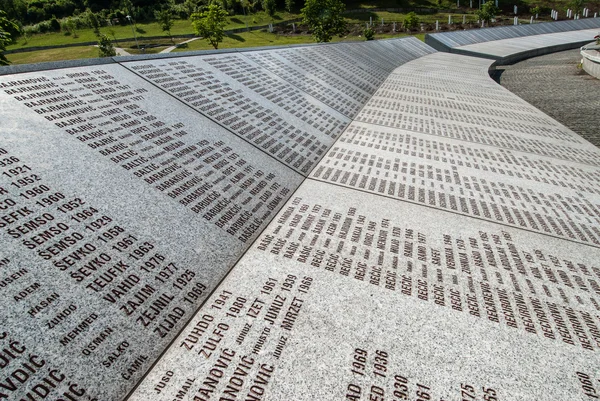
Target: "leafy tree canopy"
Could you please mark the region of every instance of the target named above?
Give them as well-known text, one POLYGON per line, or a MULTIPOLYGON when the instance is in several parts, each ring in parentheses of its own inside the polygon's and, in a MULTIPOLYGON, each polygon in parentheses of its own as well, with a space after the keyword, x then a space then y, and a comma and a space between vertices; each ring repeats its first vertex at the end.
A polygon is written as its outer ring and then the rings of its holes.
POLYGON ((205 12, 191 14, 192 24, 197 35, 204 38, 217 50, 220 42, 222 42, 224 35, 224 28, 226 23, 227 13, 223 8, 216 4, 210 4, 205 12))
POLYGON ((166 32, 172 39, 171 30, 174 24, 172 12, 170 8, 166 8, 164 9, 155 11, 155 17, 157 21, 160 25, 163 32, 166 32))
POLYGON ((104 34, 100 33, 98 36, 99 39, 98 44, 99 53, 100 57, 111 57, 116 56, 116 51, 109 37, 104 34))
POLYGON ((14 40, 19 31, 18 25, 13 21, 8 19, 6 12, 0 10, 0 65, 7 65, 10 63, 5 56, 4 53, 6 50, 6 46, 10 45, 14 40))
POLYGON ((345 31, 346 27, 346 23, 342 15, 345 9, 345 4, 340 0, 306 0, 305 6, 301 11, 304 23, 309 26, 314 38, 318 42, 329 42, 332 38, 334 34, 342 35, 345 31))
POLYGON ((500 11, 498 7, 496 7, 494 1, 490 0, 491 1, 488 1, 483 5, 481 7, 477 12, 478 18, 488 23, 489 23, 491 19, 495 17, 500 11))

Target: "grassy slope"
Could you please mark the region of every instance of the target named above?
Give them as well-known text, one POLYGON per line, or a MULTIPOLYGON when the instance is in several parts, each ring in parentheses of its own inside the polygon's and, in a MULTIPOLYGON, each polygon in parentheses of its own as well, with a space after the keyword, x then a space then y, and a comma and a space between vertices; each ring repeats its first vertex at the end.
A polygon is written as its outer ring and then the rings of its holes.
MULTIPOLYGON (((306 34, 296 35, 279 35, 261 31, 255 31, 251 32, 246 32, 226 37, 223 42, 219 45, 219 49, 255 47, 266 46, 288 45, 310 43, 314 43, 312 36, 306 34)), ((209 50, 214 49, 204 39, 199 39, 189 43, 184 47, 174 50, 176 51, 209 50)), ((333 42, 348 41, 356 41, 365 40, 362 37, 350 35, 342 38, 334 37, 333 42)), ((398 34, 394 35, 376 35, 376 39, 380 39, 394 37, 402 37, 407 36, 404 34, 398 34)), ((424 35, 416 35, 419 39, 423 40, 424 35)))
MULTIPOLYGON (((91 29, 83 29, 76 32, 77 37, 67 36, 62 33, 50 33, 34 35, 26 39, 22 37, 18 39, 16 43, 7 47, 8 50, 31 47, 70 44, 76 43, 93 42, 97 40, 95 35, 91 29)), ((266 25, 271 22, 275 23, 292 19, 298 18, 298 15, 284 12, 279 12, 273 21, 265 12, 259 12, 250 16, 236 15, 228 18, 227 30, 246 27, 246 23, 250 26, 257 26, 266 25)), ((101 28, 101 32, 107 35, 113 39, 112 30, 117 41, 124 40, 133 40, 134 36, 131 25, 107 27, 101 28)), ((136 24, 137 29, 136 34, 138 39, 155 36, 166 36, 157 23, 152 22, 150 23, 140 23, 136 24)), ((194 33, 190 20, 175 20, 175 24, 171 32, 172 35, 189 35, 194 33)))
POLYGON ((78 47, 75 47, 63 49, 53 49, 12 54, 7 55, 7 59, 13 64, 27 64, 43 62, 79 59, 99 57, 98 48, 91 46, 82 46, 78 47))
MULTIPOLYGON (((289 45, 310 43, 314 43, 312 36, 304 34, 291 36, 273 34, 266 32, 256 31, 227 36, 220 45, 220 49, 285 45, 289 45)), ((8 59, 14 64, 22 64, 55 61, 98 57, 98 49, 92 46, 80 46, 70 48, 43 50, 11 54, 7 55, 8 59)), ((174 51, 174 52, 198 50, 209 50, 213 48, 204 40, 198 39, 174 51)), ((364 40, 364 38, 356 36, 350 36, 342 38, 335 37, 333 42, 342 41, 351 41, 364 40)), ((407 36, 404 34, 383 34, 376 35, 376 39, 380 39, 407 36)), ((158 50, 150 49, 146 53, 157 53, 161 48, 156 49, 158 50)), ((421 40, 424 40, 424 34, 413 35, 421 40)))

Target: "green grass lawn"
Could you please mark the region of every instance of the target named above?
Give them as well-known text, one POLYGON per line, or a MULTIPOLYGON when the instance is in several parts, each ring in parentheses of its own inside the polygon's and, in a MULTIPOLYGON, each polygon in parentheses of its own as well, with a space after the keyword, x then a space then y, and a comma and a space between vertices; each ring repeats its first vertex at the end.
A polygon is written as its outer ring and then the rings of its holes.
MULTIPOLYGON (((253 31, 227 36, 225 37, 223 42, 219 45, 219 49, 238 48, 291 45, 298 44, 315 43, 313 37, 307 34, 291 35, 282 35, 261 31, 253 31)), ((175 50, 175 52, 198 50, 211 50, 214 48, 201 38, 175 50)), ((357 35, 349 35, 341 38, 337 36, 333 38, 332 42, 353 41, 359 41, 365 39, 357 35)), ((380 39, 404 37, 408 35, 402 33, 394 34, 376 34, 375 38, 380 39)), ((421 40, 424 40, 424 34, 413 35, 421 40)))
MULTIPOLYGON (((32 35, 28 38, 20 37, 16 43, 7 47, 8 50, 31 47, 59 45, 97 41, 97 39, 92 29, 83 29, 76 32, 76 37, 62 33, 49 33, 32 35)), ((277 23, 293 19, 298 18, 298 15, 285 12, 278 12, 273 20, 264 12, 260 12, 247 16, 240 15, 228 17, 228 23, 225 30, 240 28, 248 26, 258 26, 267 25, 272 22, 277 23)), ((110 27, 103 27, 99 30, 114 40, 134 40, 134 35, 131 25, 117 25, 110 27)), ((149 23, 137 23, 135 36, 139 39, 156 36, 167 36, 156 22, 149 23)), ((176 20, 171 32, 172 35, 189 35, 194 33, 190 20, 176 20)))
POLYGON ((82 46, 76 47, 55 49, 9 54, 7 55, 7 59, 13 64, 28 64, 53 61, 68 60, 81 59, 99 57, 98 48, 91 46, 82 46))
MULTIPOLYGON (((272 33, 260 31, 251 31, 225 36, 224 40, 219 45, 219 49, 255 47, 266 46, 286 45, 308 43, 313 43, 314 41, 311 35, 279 35, 272 33)), ((176 51, 209 50, 214 48, 205 40, 199 39, 187 44, 187 46, 181 47, 175 50, 176 51)))

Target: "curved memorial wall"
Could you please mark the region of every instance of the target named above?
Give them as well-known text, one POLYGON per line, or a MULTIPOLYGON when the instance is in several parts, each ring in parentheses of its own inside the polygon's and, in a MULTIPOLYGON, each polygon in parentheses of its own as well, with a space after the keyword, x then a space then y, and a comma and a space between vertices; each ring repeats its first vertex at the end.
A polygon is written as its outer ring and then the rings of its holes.
POLYGON ((508 26, 427 34, 424 41, 437 50, 471 56, 495 59, 497 65, 510 64, 528 58, 559 51, 577 48, 591 41, 600 29, 600 18, 589 18, 585 19, 513 26, 508 26))
POLYGON ((3 121, 0 149, 0 288, 5 301, 0 318, 0 399, 92 401, 235 400, 588 400, 598 396, 600 333, 600 150, 488 78, 491 60, 441 53, 413 38, 408 39, 122 60, 102 64, 0 76, 0 112, 3 121))

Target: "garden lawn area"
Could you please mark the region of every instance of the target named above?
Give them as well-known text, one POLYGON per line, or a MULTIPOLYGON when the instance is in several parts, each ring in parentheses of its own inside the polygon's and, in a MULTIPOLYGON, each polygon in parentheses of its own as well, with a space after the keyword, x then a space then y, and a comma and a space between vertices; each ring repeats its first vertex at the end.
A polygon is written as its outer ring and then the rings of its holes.
MULTIPOLYGON (((220 43, 219 49, 226 49, 271 46, 278 46, 315 43, 313 37, 307 34, 289 35, 280 35, 263 31, 253 31, 225 36, 224 41, 220 43)), ((10 54, 6 57, 13 64, 30 64, 44 62, 92 58, 99 57, 97 47, 91 46, 78 46, 74 47, 41 50, 10 54)), ((203 39, 197 39, 173 51, 176 52, 214 49, 203 39)), ((164 46, 145 50, 147 54, 159 52, 166 47, 171 45, 170 39, 153 40, 152 42, 164 42, 164 46)), ((129 48, 134 46, 135 42, 128 41, 119 43, 119 47, 123 47, 132 54, 139 54, 142 52, 129 48)), ((398 38, 409 36, 403 33, 388 34, 376 34, 375 39, 398 38)), ((364 37, 350 36, 340 38, 336 36, 332 42, 355 41, 363 41, 364 37)), ((417 34, 413 36, 423 41, 425 34, 417 34)))
POLYGON ((67 60, 81 59, 99 57, 98 48, 91 46, 80 46, 76 47, 53 49, 35 51, 10 54, 6 55, 7 59, 13 64, 28 64, 44 62, 67 60))
MULTIPOLYGON (((315 43, 311 35, 280 35, 263 31, 252 31, 250 32, 244 32, 237 34, 226 35, 223 41, 219 45, 219 49, 256 47, 267 46, 276 46, 309 43, 315 43)), ((212 50, 213 48, 205 39, 197 39, 173 51, 175 52, 201 50, 212 50)))
MULTIPOLYGON (((219 49, 271 46, 280 46, 301 44, 316 43, 311 35, 306 34, 288 35, 283 35, 261 31, 246 32, 225 36, 224 40, 219 45, 219 49)), ((205 39, 198 39, 173 51, 176 52, 202 50, 212 50, 213 48, 205 39)), ((363 41, 365 37, 353 36, 341 37, 335 36, 331 42, 356 41, 363 41)), ((376 34, 374 39, 381 39, 405 37, 409 35, 402 33, 394 34, 376 34)), ((424 39, 424 34, 413 35, 423 41, 424 39)))
MULTIPOLYGON (((76 30, 76 37, 59 32, 40 34, 33 35, 27 38, 22 36, 17 39, 16 43, 7 47, 7 50, 21 48, 58 45, 89 42, 96 42, 97 40, 92 28, 76 30)), ((245 27, 247 22, 249 26, 256 26, 267 25, 272 22, 277 23, 300 17, 296 14, 292 14, 284 12, 278 12, 272 20, 265 12, 258 12, 248 16, 239 15, 228 17, 228 23, 225 29, 228 30, 245 27)), ((106 27, 101 27, 100 31, 105 34, 110 38, 117 41, 126 40, 133 40, 134 36, 131 25, 117 25, 106 27)), ((136 23, 136 35, 139 40, 148 37, 163 36, 167 37, 166 33, 162 31, 158 23, 153 22, 149 23, 136 23)), ((171 31, 171 35, 193 35, 194 31, 190 20, 175 19, 173 27, 171 31)))

